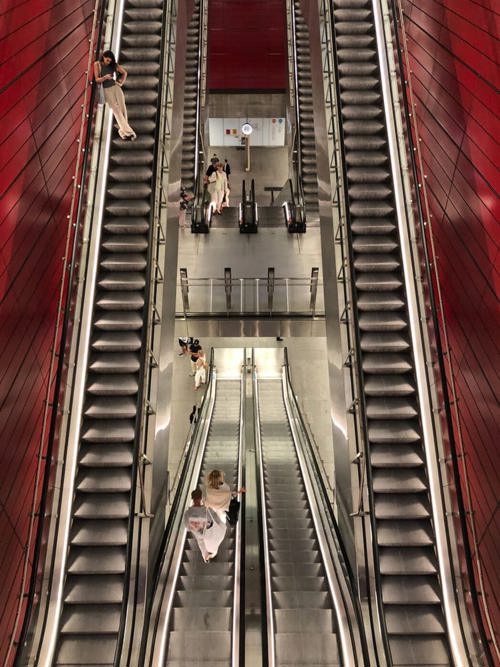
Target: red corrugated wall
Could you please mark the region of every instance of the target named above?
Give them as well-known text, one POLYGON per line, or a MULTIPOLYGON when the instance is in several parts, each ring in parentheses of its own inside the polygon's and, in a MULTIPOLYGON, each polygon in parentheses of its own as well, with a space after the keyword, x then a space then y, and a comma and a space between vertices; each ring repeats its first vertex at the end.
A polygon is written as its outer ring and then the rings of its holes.
POLYGON ((7 0, 0 11, 0 387, 0 568, 2 584, 0 588, 0 664, 12 664, 12 654, 6 663, 6 652, 13 627, 19 594, 37 461, 42 435, 42 426, 65 250, 72 191, 72 179, 79 150, 77 139, 80 131, 94 0, 7 0))
POLYGON ((416 101, 415 112, 421 140, 420 145, 432 220, 432 229, 453 363, 461 426, 471 484, 480 555, 484 569, 488 605, 497 630, 499 626, 500 572, 498 566, 500 523, 499 507, 500 483, 499 344, 500 336, 499 297, 500 187, 499 162, 500 148, 498 43, 500 7, 494 0, 403 0, 404 22, 410 57, 411 79, 416 101))
POLYGON ((215 92, 228 91, 241 91, 286 90, 288 83, 285 0, 210 0, 208 22, 208 89, 215 92))

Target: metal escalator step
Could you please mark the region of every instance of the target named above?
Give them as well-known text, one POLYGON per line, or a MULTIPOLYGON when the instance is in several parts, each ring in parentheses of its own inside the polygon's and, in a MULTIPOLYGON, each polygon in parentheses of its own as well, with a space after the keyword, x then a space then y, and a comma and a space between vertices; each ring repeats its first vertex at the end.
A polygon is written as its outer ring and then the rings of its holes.
POLYGON ((142 201, 130 199, 116 200, 110 201, 105 203, 105 210, 107 214, 118 217, 131 216, 136 217, 149 215, 151 208, 149 201, 142 201))
MULTIPOLYGON (((161 35, 156 33, 156 31, 152 31, 151 33, 145 32, 140 33, 138 30, 132 29, 131 32, 122 36, 122 45, 128 47, 136 48, 141 46, 150 47, 159 47, 161 44, 161 35)), ((127 78, 126 86, 127 88, 127 103, 129 99, 130 83, 130 78, 127 78)), ((152 94, 154 94, 156 99, 156 94, 153 90, 152 94)), ((144 88, 148 88, 149 87, 144 84, 144 88)), ((155 86, 149 86, 150 89, 155 86)))
POLYGON ((380 547, 428 547, 433 545, 434 541, 431 523, 428 519, 414 520, 388 520, 377 520, 377 541, 380 547))
POLYGON ((370 165, 371 166, 355 167, 349 168, 347 174, 349 181, 353 183, 382 183, 390 179, 390 174, 387 169, 374 167, 370 165))
POLYGON ((141 24, 145 22, 153 21, 161 24, 163 13, 162 9, 146 6, 144 6, 138 9, 126 7, 125 12, 125 17, 124 26, 129 26, 132 21, 136 21, 141 24))
POLYGON ((105 520, 87 520, 78 518, 73 521, 70 534, 70 544, 78 546, 115 546, 126 545, 128 536, 128 523, 125 519, 105 520))
POLYGON ((132 181, 127 182, 121 182, 112 186, 108 186, 107 193, 110 198, 120 200, 128 198, 130 200, 134 200, 149 199, 152 191, 151 185, 147 183, 135 183, 132 181))
MULTIPOLYGON (((109 174, 111 181, 116 181, 121 183, 130 182, 134 184, 141 183, 150 182, 152 177, 152 168, 148 166, 143 166, 129 165, 127 166, 111 167, 109 174)), ((150 189, 146 190, 142 185, 139 189, 145 196, 149 196, 150 189)), ((130 185, 127 192, 125 189, 125 199, 129 195, 130 185)), ((127 103, 130 96, 129 94, 127 97, 127 103)))
POLYGON ((352 34, 346 33, 342 35, 336 35, 335 41, 339 49, 363 49, 373 47, 375 44, 375 35, 367 33, 363 34, 359 33, 350 33, 352 34))
POLYGON ((141 340, 140 333, 132 331, 127 331, 117 332, 119 331, 106 332, 98 331, 92 343, 92 349, 97 351, 106 352, 127 352, 140 350, 141 346, 141 340))
POLYGON ((403 285, 403 281, 400 275, 396 272, 391 273, 382 271, 378 272, 371 272, 368 270, 374 266, 372 261, 371 267, 367 266, 367 271, 360 272, 355 279, 355 284, 358 290, 371 293, 378 292, 383 293, 399 291, 403 285))
POLYGON ((278 633, 275 641, 277 664, 289 667, 294 665, 298 666, 306 664, 310 666, 323 665, 331 667, 341 666, 337 638, 334 634, 308 633, 278 633))
POLYGON ((382 467, 389 467, 391 468, 402 467, 400 468, 409 467, 413 468, 426 465, 419 442, 411 444, 400 444, 396 445, 380 444, 373 444, 371 450, 371 464, 373 468, 382 467))
POLYGON ((390 203, 380 201, 388 199, 392 192, 392 189, 388 186, 381 183, 378 184, 368 183, 362 184, 350 184, 347 189, 352 200, 359 200, 360 203, 367 201, 371 202, 371 205, 375 205, 379 207, 382 202, 386 206, 390 206, 390 203))
POLYGON ((104 310, 135 311, 141 310, 144 306, 144 297, 142 292, 122 291, 106 291, 96 301, 96 307, 104 310))
POLYGON ((138 61, 133 60, 128 62, 126 66, 127 71, 129 75, 144 76, 158 76, 160 68, 159 60, 146 62, 144 60, 138 61))
POLYGON ((398 468, 377 468, 372 471, 373 491, 378 494, 424 493, 428 491, 426 476, 421 467, 416 469, 396 467, 398 468))
POLYGON ((333 632, 335 621, 331 609, 320 609, 313 607, 314 608, 274 609, 276 631, 279 633, 304 632, 311 633, 323 633, 328 634, 333 632))
POLYGON ((285 516, 283 519, 279 518, 274 519, 268 515, 268 524, 270 529, 273 530, 282 529, 292 531, 296 528, 299 530, 305 530, 310 529, 313 525, 311 517, 306 515, 297 517, 285 516))
POLYGON ((418 519, 424 519, 430 517, 430 510, 428 501, 425 495, 419 493, 410 495, 408 494, 396 494, 392 493, 384 494, 379 493, 375 497, 375 515, 377 519, 403 520, 418 519))
POLYGON ((346 163, 351 171, 364 173, 366 169, 375 169, 385 167, 382 171, 390 176, 389 171, 385 168, 388 164, 388 157, 382 152, 371 150, 349 150, 346 155, 346 163))
POLYGON ((144 274, 136 272, 129 272, 125 273, 121 272, 110 272, 98 279, 98 283, 99 287, 109 290, 124 290, 139 291, 145 287, 145 278, 144 274))
POLYGON ((380 571, 382 575, 397 575, 401 576, 412 575, 422 575, 435 574, 437 571, 437 565, 433 549, 429 547, 425 548, 417 547, 400 548, 386 547, 379 548, 380 562, 380 571))
POLYGON ((138 8, 151 8, 155 7, 162 8, 163 4, 163 0, 128 0, 128 6, 138 8))
POLYGON ((121 574, 125 572, 126 564, 126 551, 124 547, 109 546, 105 547, 75 547, 70 550, 68 556, 67 572, 74 574, 96 575, 107 574, 121 574))
POLYGON ((388 311, 396 311, 404 308, 405 302, 398 292, 366 292, 358 295, 358 309, 363 312, 388 311))
POLYGON ((285 563, 277 562, 271 563, 271 573, 273 577, 322 577, 323 575, 322 565, 320 562, 308 563, 299 563, 289 562, 285 563))
POLYGON ((156 105, 149 105, 138 104, 134 105, 128 105, 128 118, 131 124, 137 132, 137 126, 135 122, 136 120, 145 121, 150 120, 154 124, 157 112, 157 108, 156 105))
MULTIPOLYGON (((205 567, 200 555, 196 562, 185 562, 182 567, 192 566, 189 575, 180 577, 181 589, 185 591, 212 591, 215 597, 218 591, 230 591, 233 587, 233 579, 231 574, 214 574, 211 566, 209 574, 192 574, 199 571, 200 563, 205 567)), ((209 566, 220 564, 216 562, 211 562, 209 566)), ((224 565, 232 565, 228 563, 224 565)), ((218 554, 217 558, 221 557, 218 554)))
POLYGON ((123 577, 119 575, 108 575, 91 577, 76 575, 68 575, 65 585, 64 594, 64 602, 67 604, 88 604, 89 602, 106 605, 115 604, 121 604, 123 597, 123 577))
POLYGON ((378 374, 384 374, 393 373, 400 374, 407 373, 413 369, 410 357, 408 355, 397 353, 365 353, 362 357, 362 368, 365 373, 378 374))
POLYGON ((395 420, 386 422, 378 421, 371 422, 369 425, 369 438, 371 443, 388 444, 407 444, 420 441, 420 434, 416 423, 395 420))
MULTIPOLYGON (((343 105, 356 107, 366 105, 380 105, 382 99, 379 91, 375 90, 343 90, 340 95, 341 102, 343 105)), ((349 36, 349 40, 354 38, 349 36)))
POLYGON ((93 635, 117 634, 119 629, 121 612, 121 604, 109 605, 104 606, 91 604, 83 605, 70 605, 63 608, 59 629, 62 634, 93 635))
POLYGON ((118 378, 116 374, 110 375, 101 375, 98 377, 92 376, 89 383, 87 390, 90 394, 105 396, 113 395, 128 396, 132 396, 136 394, 138 390, 138 382, 136 376, 132 375, 125 375, 121 374, 118 378))
POLYGON ((389 234, 395 230, 396 226, 395 222, 389 219, 377 218, 372 220, 367 218, 362 218, 354 221, 351 224, 351 229, 354 235, 380 235, 389 234))
MULTIPOLYGON (((304 564, 317 563, 321 562, 320 556, 318 552, 309 550, 296 551, 290 550, 292 551, 270 551, 271 563, 278 563, 282 564, 287 563, 293 563, 304 564)), ((268 513, 272 513, 271 509, 268 513)))
POLYGON ((328 591, 284 591, 274 592, 274 590, 272 595, 274 603, 275 610, 280 609, 305 609, 303 608, 329 609, 331 604, 328 591))
POLYGON ((173 613, 172 630, 185 632, 188 631, 198 631, 201 627, 205 631, 230 631, 232 628, 232 611, 230 607, 199 607, 197 608, 174 608, 173 613))
MULTIPOLYGON (((339 65, 338 69, 340 77, 371 77, 376 75, 378 70, 376 62, 362 62, 350 60, 344 60, 339 57, 339 65)), ((345 108, 340 110, 344 116, 345 108)))
POLYGON ((378 78, 375 76, 340 76, 339 83, 341 92, 344 91, 353 91, 378 90, 379 84, 378 78))
POLYGON ((393 352, 402 352, 407 351, 410 347, 408 340, 399 332, 394 333, 390 332, 379 332, 375 333, 363 333, 361 337, 361 350, 364 352, 378 353, 393 352))
POLYGON ((111 253, 104 256, 100 263, 102 267, 109 271, 140 271, 146 269, 147 261, 145 255, 134 253, 111 253))
POLYGON ((136 312, 126 311, 110 311, 104 312, 100 311, 96 313, 96 318, 93 325, 101 332, 120 332, 120 334, 127 332, 136 332, 142 328, 143 320, 140 314, 136 312))
POLYGON ((364 388, 366 396, 408 396, 416 394, 412 376, 390 375, 385 376, 381 375, 374 375, 366 378, 364 388))
POLYGON ((204 665, 206 661, 217 660, 226 660, 226 664, 229 664, 231 653, 231 637, 232 633, 229 631, 203 631, 198 629, 193 631, 170 631, 169 636, 168 655, 166 664, 170 665, 170 660, 177 660, 181 659, 186 661, 195 660, 201 660, 204 665))
MULTIPOLYGON (((132 48, 128 47, 121 50, 120 57, 123 62, 127 61, 126 69, 128 70, 130 62, 141 63, 145 61, 152 63, 159 62, 161 54, 160 49, 148 47, 142 48, 132 48)), ((162 26, 156 26, 156 30, 151 30, 151 32, 156 32, 162 26)), ((153 24, 150 25, 153 29, 153 24)))
POLYGON ((82 439, 88 442, 98 442, 102 443, 113 442, 129 442, 133 441, 135 433, 134 424, 134 420, 116 419, 118 420, 107 420, 101 419, 97 420, 85 419, 82 429, 82 439))
POLYGON ((375 41, 374 37, 370 35, 346 38, 346 36, 341 37, 336 41, 337 47, 337 56, 340 62, 350 61, 354 62, 358 61, 363 62, 376 59, 375 41), (351 47, 348 46, 349 42, 354 45, 351 47))
POLYGON ((95 443, 83 443, 80 448, 79 465, 89 467, 122 467, 131 466, 133 462, 133 458, 130 445, 123 443, 107 443, 102 446, 95 443))
POLYGON ((373 217, 385 218, 394 215, 394 206, 389 202, 365 199, 358 201, 353 201, 351 205, 351 214, 358 217, 375 218, 373 217))
POLYGON ((307 592, 314 591, 327 591, 327 586, 324 577, 305 577, 283 576, 274 576, 272 582, 272 587, 274 592, 284 592, 303 591, 307 592))
POLYGON ((128 217, 124 218, 112 218, 105 221, 103 226, 107 233, 124 235, 127 234, 138 235, 147 233, 149 229, 149 218, 135 218, 128 217))
MULTIPOLYGON (((152 152, 151 150, 155 143, 154 135, 148 136, 145 134, 138 134, 137 138, 134 142, 128 141, 124 141, 116 135, 112 140, 112 153, 111 162, 114 164, 142 164, 142 159, 144 152, 149 149, 150 163, 152 160, 152 152)), ((137 131, 137 121, 134 124, 137 131)), ((152 123, 152 128, 154 132, 154 123, 152 123)))
POLYGON ((385 614, 387 629, 389 635, 419 635, 426 634, 433 635, 444 634, 446 630, 442 613, 440 608, 437 605, 408 604, 404 605, 389 605, 386 610, 385 614))
POLYGON ((415 576, 409 577, 387 576, 383 578, 382 584, 383 600, 385 604, 398 605, 396 609, 400 611, 399 605, 407 605, 411 608, 415 605, 438 605, 441 603, 439 586, 436 576, 415 576))
POLYGON ((94 494, 90 495, 84 494, 78 494, 75 499, 74 512, 74 516, 91 519, 112 518, 128 518, 130 510, 129 501, 130 503, 129 494, 94 494))
MULTIPOLYGON (((234 560, 234 549, 228 549, 223 546, 221 546, 218 551, 217 558, 223 561, 229 562, 234 560)), ((201 558, 199 549, 189 549, 184 552, 184 558, 186 562, 195 562, 199 563, 201 558)))
POLYGON ((69 635, 62 638, 58 644, 58 649, 54 665, 72 667, 76 665, 81 665, 81 656, 85 656, 85 667, 95 666, 96 667, 112 667, 114 664, 114 659, 116 648, 116 637, 99 637, 73 636, 69 635))
POLYGON ((365 21, 372 21, 372 15, 369 8, 352 6, 352 5, 347 8, 334 8, 334 16, 336 22, 355 22, 357 23, 365 21))
POLYGON ((390 639, 391 654, 394 667, 415 667, 415 665, 425 665, 425 667, 452 667, 452 663, 448 654, 447 641, 446 637, 432 636, 425 636, 399 637, 395 636, 390 639))
POLYGON ((110 469, 106 469, 101 467, 93 468, 88 468, 84 467, 78 473, 75 486, 76 490, 81 493, 123 493, 131 491, 131 467, 121 468, 115 467, 110 469))
POLYGON ((361 313, 358 319, 358 323, 359 327, 362 332, 386 332, 401 331, 407 328, 407 320, 397 312, 382 312, 380 313, 361 313))
POLYGON ((366 21, 347 21, 343 20, 341 21, 337 19, 335 22, 335 33, 338 35, 370 35, 373 30, 373 25, 366 21))
POLYGON ((366 411, 368 419, 372 420, 383 419, 392 419, 396 420, 403 419, 412 419, 418 415, 418 411, 414 402, 406 397, 403 398, 390 396, 384 397, 370 397, 367 401, 366 411))
POLYGON ((372 152, 376 155, 377 159, 382 159, 382 156, 386 157, 385 149, 386 147, 386 142, 385 137, 381 136, 355 135, 344 137, 344 143, 348 152, 353 151, 362 153, 372 152))

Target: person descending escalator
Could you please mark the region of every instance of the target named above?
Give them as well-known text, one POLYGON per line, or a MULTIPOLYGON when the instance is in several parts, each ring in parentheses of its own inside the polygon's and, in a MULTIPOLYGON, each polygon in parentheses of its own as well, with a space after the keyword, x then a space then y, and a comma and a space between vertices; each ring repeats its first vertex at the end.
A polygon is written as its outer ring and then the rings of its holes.
POLYGON ((246 491, 245 487, 241 487, 237 492, 232 492, 229 486, 224 480, 224 472, 215 468, 208 474, 204 494, 204 502, 207 507, 214 510, 225 524, 227 520, 226 513, 229 509, 232 498, 246 491))
POLYGON ((136 140, 136 134, 129 124, 124 94, 122 88, 127 78, 127 71, 117 63, 116 59, 112 51, 107 50, 103 52, 100 60, 94 62, 94 78, 97 84, 102 84, 104 95, 104 99, 111 109, 118 125, 118 132, 120 137, 125 140, 136 140))
POLYGON ((220 544, 224 538, 226 530, 226 526, 220 519, 216 512, 202 505, 202 492, 198 487, 191 492, 191 498, 194 504, 186 510, 184 516, 184 526, 192 533, 196 540, 204 561, 207 563, 216 556, 220 544))

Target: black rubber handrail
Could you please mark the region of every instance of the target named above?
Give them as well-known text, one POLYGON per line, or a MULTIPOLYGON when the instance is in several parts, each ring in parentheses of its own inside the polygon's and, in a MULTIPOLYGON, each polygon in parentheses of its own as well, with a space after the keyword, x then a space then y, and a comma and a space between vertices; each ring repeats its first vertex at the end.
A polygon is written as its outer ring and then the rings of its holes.
MULTIPOLYGON (((352 569, 340 530, 331 504, 328 499, 328 493, 303 417, 292 385, 289 361, 287 347, 284 350, 284 364, 287 384, 301 425, 301 428, 306 440, 310 457, 313 463, 316 479, 318 485, 322 496, 325 500, 324 505, 327 509, 330 522, 334 529, 336 541, 339 547, 342 558, 347 574, 349 589, 358 624, 363 654, 363 665, 369 665, 369 655, 368 648, 364 631, 364 622, 359 597, 359 592, 357 584, 357 580, 352 569)), ((352 628, 349 623, 351 634, 352 637, 352 628)))
MULTIPOLYGON (((472 603, 479 633, 487 661, 488 667, 493 667, 494 663, 484 626, 480 609, 468 533, 465 507, 462 492, 457 450, 450 404, 450 400, 440 330, 434 291, 432 287, 432 277, 422 204, 418 191, 415 189, 415 200, 417 207, 417 220, 420 231, 421 247, 423 252, 426 284, 436 348, 436 357, 439 369, 440 383, 440 388, 443 394, 443 404, 447 428, 453 473, 455 481, 456 499, 459 510, 459 518, 463 542, 463 546, 472 603)), ((405 89, 402 87, 403 112, 407 130, 406 137, 408 144, 407 159, 409 158, 413 179, 413 183, 418 183, 418 174, 415 156, 415 146, 411 129, 410 113, 405 89)), ((395 4, 395 0, 390 0, 390 5, 394 29, 393 34, 396 43, 399 71, 402 76, 404 70, 401 44, 397 27, 399 23, 395 4)))
MULTIPOLYGON (((68 342, 68 334, 73 317, 72 306, 80 257, 78 253, 78 246, 81 240, 81 233, 83 229, 83 216, 85 200, 85 184, 89 175, 91 151, 89 149, 95 125, 98 90, 92 79, 90 97, 87 118, 88 119, 84 141, 85 150, 82 164, 78 202, 75 219, 75 228, 72 245, 63 320, 58 348, 58 361, 54 384, 54 390, 47 448, 45 458, 42 487, 38 515, 38 522, 31 570, 30 583, 23 623, 14 664, 18 665, 27 639, 32 620, 34 601, 37 585, 45 524, 50 517, 47 511, 47 505, 59 412, 63 398, 61 392, 67 359, 65 353, 68 342)), ((97 61, 101 50, 105 20, 106 2, 102 1, 99 9, 99 13, 95 55, 97 61)))

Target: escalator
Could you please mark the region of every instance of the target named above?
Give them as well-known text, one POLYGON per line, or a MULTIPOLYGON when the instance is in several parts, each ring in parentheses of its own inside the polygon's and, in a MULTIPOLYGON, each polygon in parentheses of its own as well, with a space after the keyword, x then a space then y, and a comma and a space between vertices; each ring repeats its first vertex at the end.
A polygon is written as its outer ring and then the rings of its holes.
POLYGON ((200 90, 201 80, 200 75, 202 40, 202 0, 195 0, 192 15, 187 29, 186 40, 186 59, 184 83, 184 99, 181 176, 181 187, 186 191, 196 192, 196 177, 199 170, 198 158, 199 154, 199 132, 200 90))
POLYGON ((311 223, 312 214, 317 214, 319 210, 316 146, 313 97, 312 92, 309 35, 308 28, 301 11, 299 0, 294 0, 292 9, 294 34, 295 39, 294 50, 296 97, 299 150, 299 169, 301 182, 299 186, 302 190, 308 223, 311 223))
POLYGON ((201 434, 198 447, 199 454, 193 453, 192 468, 184 470, 183 479, 196 479, 189 488, 184 483, 183 500, 178 505, 177 528, 172 531, 171 545, 165 544, 162 571, 155 589, 144 664, 189 667, 202 664, 211 667, 226 665, 238 665, 239 637, 239 590, 240 570, 239 527, 227 525, 227 531, 216 557, 208 563, 204 562, 195 538, 184 530, 182 518, 192 487, 204 488, 205 476, 214 468, 224 471, 226 481, 233 490, 238 487, 241 475, 240 451, 242 434, 240 430, 241 408, 241 379, 213 379, 207 394, 213 391, 215 396, 212 412, 206 418, 208 424, 206 438, 201 434), (195 457, 199 457, 200 463, 197 468, 195 457))
POLYGON ((267 526, 272 588, 272 597, 275 628, 275 651, 277 664, 311 665, 340 665, 337 621, 329 591, 309 505, 283 402, 281 380, 277 379, 259 380, 259 408, 266 507, 265 511, 267 526))
POLYGON ((328 499, 318 471, 315 456, 307 445, 297 405, 294 418, 291 405, 295 400, 291 386, 286 384, 287 373, 283 378, 258 378, 256 382, 258 449, 260 453, 263 533, 262 548, 264 553, 267 596, 267 620, 263 630, 267 632, 268 664, 303 666, 327 666, 368 664, 365 651, 361 618, 357 605, 353 581, 328 499))
POLYGON ((54 653, 50 665, 114 665, 123 619, 123 610, 128 584, 127 558, 135 475, 135 460, 141 413, 140 385, 141 369, 145 362, 144 333, 148 312, 146 300, 149 269, 149 245, 153 188, 153 175, 163 23, 163 0, 126 0, 123 19, 120 62, 128 72, 125 90, 129 121, 137 134, 136 142, 122 141, 115 132, 112 141, 90 337, 90 344, 69 537, 61 611, 54 653))
POLYGON ((354 289, 355 320, 358 324, 358 357, 361 368, 361 400, 367 435, 367 472, 370 488, 375 567, 380 571, 377 592, 388 645, 388 665, 453 665, 443 606, 443 591, 438 564, 430 494, 409 318, 385 118, 372 3, 368 0, 333 0, 333 23, 341 117, 340 121, 341 141, 347 187, 350 258, 354 289))

